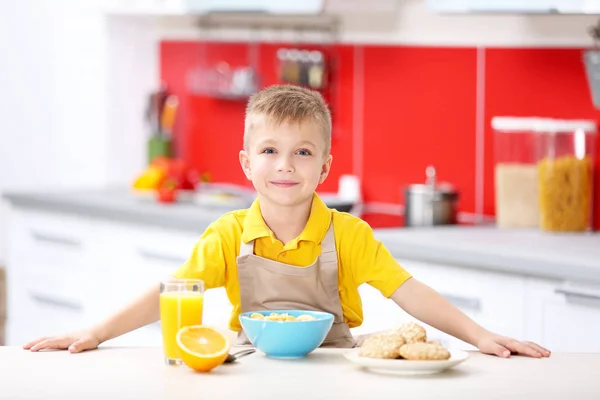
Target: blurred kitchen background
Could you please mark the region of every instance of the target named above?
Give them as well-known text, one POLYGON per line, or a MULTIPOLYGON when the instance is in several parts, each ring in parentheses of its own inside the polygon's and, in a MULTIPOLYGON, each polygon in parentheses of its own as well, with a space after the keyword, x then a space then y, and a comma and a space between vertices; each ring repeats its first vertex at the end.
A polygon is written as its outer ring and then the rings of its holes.
MULTIPOLYGON (((0 343, 19 344, 40 335, 59 333, 94 323, 183 262, 206 226, 226 211, 247 206, 255 196, 238 165, 247 96, 268 85, 287 82, 320 90, 332 108, 334 169, 320 190, 329 206, 363 217, 406 268, 448 297, 478 321, 505 334, 537 340, 554 349, 600 351, 600 344, 580 339, 600 334, 600 235, 600 182, 596 125, 600 117, 600 53, 595 52, 600 32, 600 0, 306 0, 300 1, 226 0, 26 0, 2 2, 0 16, 0 118, 2 122, 0 160, 0 277, 0 343), (590 330, 570 329, 569 321, 590 330)), ((399 311, 365 287, 365 330, 383 328, 399 311)), ((225 325, 230 307, 222 291, 207 297, 205 320, 218 325, 225 325)), ((161 344, 157 324, 121 338, 119 344, 161 344)))

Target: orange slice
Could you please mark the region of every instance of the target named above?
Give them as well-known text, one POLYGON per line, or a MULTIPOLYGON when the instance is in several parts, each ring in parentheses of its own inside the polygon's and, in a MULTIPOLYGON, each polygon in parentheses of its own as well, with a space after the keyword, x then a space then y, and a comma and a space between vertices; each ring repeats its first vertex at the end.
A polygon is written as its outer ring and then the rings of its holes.
POLYGON ((197 371, 207 372, 220 365, 225 361, 229 352, 231 346, 229 338, 217 330, 206 326, 198 325, 184 327, 179 330, 176 337, 176 341, 179 348, 182 361, 191 368, 197 371))

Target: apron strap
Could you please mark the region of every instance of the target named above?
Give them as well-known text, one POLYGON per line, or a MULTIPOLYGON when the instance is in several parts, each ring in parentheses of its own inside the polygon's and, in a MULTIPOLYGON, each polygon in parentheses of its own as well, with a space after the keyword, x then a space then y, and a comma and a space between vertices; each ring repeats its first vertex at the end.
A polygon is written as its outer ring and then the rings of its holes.
POLYGON ((252 240, 247 243, 242 242, 240 246, 240 251, 239 256, 253 255, 254 253, 254 240, 252 240))
POLYGON ((334 234, 333 223, 331 223, 321 244, 321 262, 331 263, 335 263, 335 268, 337 271, 337 253, 334 234))

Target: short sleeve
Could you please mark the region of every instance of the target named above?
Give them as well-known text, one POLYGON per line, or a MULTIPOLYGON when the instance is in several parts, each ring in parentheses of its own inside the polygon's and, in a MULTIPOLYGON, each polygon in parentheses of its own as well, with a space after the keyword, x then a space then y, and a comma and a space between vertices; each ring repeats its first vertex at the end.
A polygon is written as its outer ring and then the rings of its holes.
POLYGON ((192 253, 188 259, 173 275, 178 278, 200 279, 204 281, 206 289, 209 289, 224 286, 227 267, 225 253, 224 240, 222 236, 219 232, 219 221, 216 221, 208 227, 194 247, 192 253))
POLYGON ((402 267, 394 258, 386 247, 378 240, 374 236, 373 230, 366 222, 356 217, 352 223, 353 227, 346 227, 347 236, 344 241, 341 258, 345 266, 350 266, 354 279, 358 285, 366 283, 377 289, 386 297, 390 297, 396 289, 411 277, 411 274, 402 267))

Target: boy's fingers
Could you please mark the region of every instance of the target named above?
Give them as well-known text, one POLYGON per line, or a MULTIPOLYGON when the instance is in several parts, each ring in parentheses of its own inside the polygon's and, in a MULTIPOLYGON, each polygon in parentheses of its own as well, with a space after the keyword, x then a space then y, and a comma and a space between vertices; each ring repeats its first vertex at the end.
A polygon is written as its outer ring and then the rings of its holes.
POLYGON ((72 353, 77 353, 91 348, 92 346, 89 339, 80 339, 75 342, 68 347, 69 352, 72 353))
POLYGON ((499 357, 506 358, 510 357, 510 350, 509 350, 505 347, 497 343, 495 343, 493 349, 493 354, 497 355, 499 357))
POLYGON ((526 355, 537 358, 542 357, 542 353, 538 352, 537 350, 525 343, 523 343, 513 340, 505 344, 507 348, 516 353, 526 355))
POLYGON ((66 348, 72 342, 72 338, 55 338, 51 339, 46 339, 31 347, 30 351, 37 351, 45 349, 62 349, 66 348))
POLYGON ((551 352, 547 349, 535 343, 526 341, 528 342, 522 342, 525 343, 530 347, 531 347, 536 350, 541 354, 546 357, 550 356, 551 352))
POLYGON ((45 339, 32 346, 31 345, 30 351, 35 352, 44 349, 48 348, 48 346, 51 341, 51 339, 45 339))
POLYGON ((47 337, 43 337, 31 341, 23 345, 23 349, 29 350, 31 347, 49 338, 47 337))

